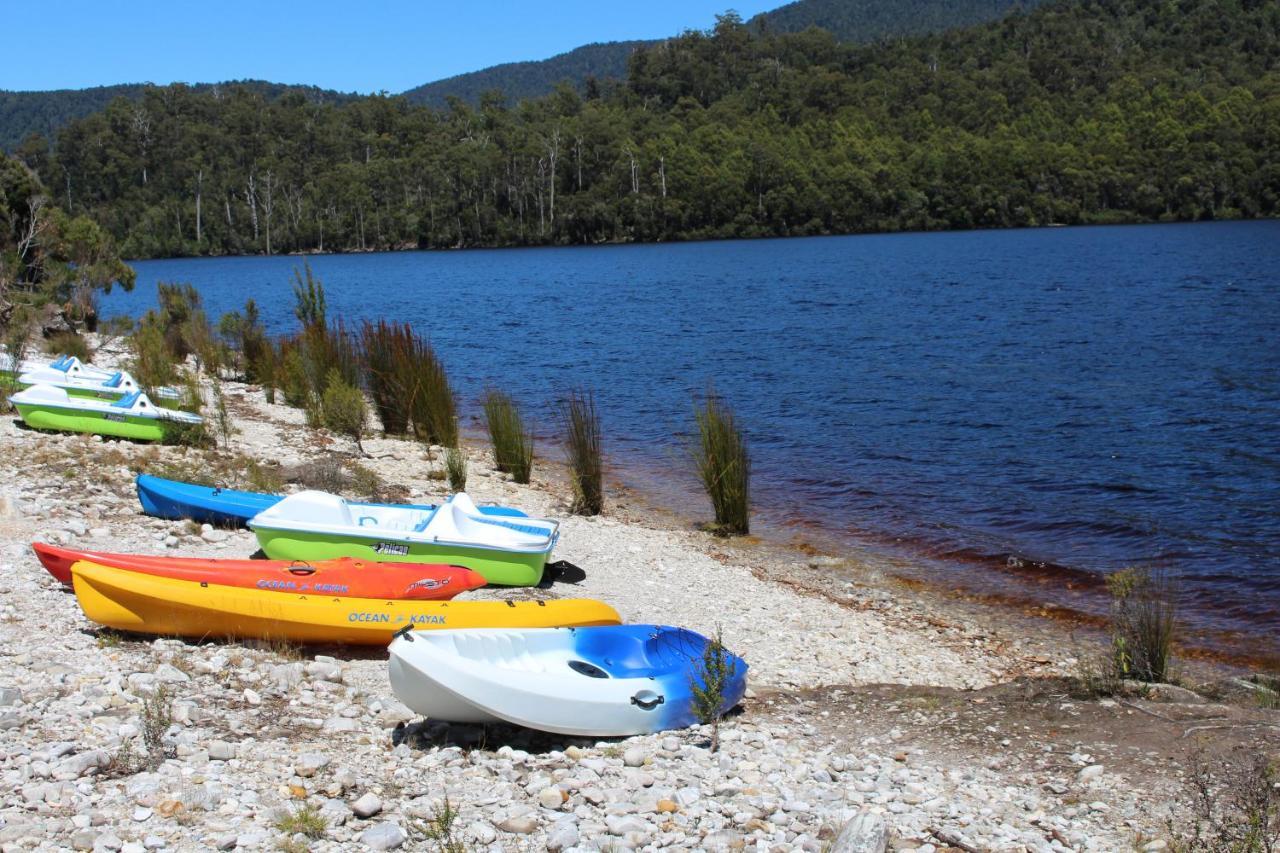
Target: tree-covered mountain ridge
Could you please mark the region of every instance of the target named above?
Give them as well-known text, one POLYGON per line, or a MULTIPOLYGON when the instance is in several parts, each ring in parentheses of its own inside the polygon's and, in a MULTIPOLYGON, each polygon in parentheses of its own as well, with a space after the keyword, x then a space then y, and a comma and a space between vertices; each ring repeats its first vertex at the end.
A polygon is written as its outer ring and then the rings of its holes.
MULTIPOLYGON (((0 90, 0 151, 13 151, 28 135, 39 134, 50 139, 70 121, 100 111, 118 97, 139 102, 146 90, 155 86, 150 83, 132 83, 88 88, 44 91, 16 91, 0 90)), ((276 98, 289 93, 297 93, 317 103, 342 103, 359 96, 303 85, 292 85, 253 80, 192 84, 193 91, 217 94, 237 87, 258 93, 268 98, 276 98)))
MULTIPOLYGON (((924 34, 993 20, 1015 10, 1032 8, 1045 0, 799 0, 751 19, 752 27, 775 32, 798 32, 809 27, 828 29, 840 41, 859 43, 888 37, 924 34)), ((402 93, 412 102, 444 109, 452 96, 476 106, 485 92, 500 91, 512 102, 548 95, 560 82, 569 82, 583 92, 589 82, 624 78, 631 55, 638 49, 655 45, 657 41, 636 40, 589 44, 546 59, 506 63, 424 84, 402 93)), ((137 102, 152 84, 137 83, 72 90, 21 92, 0 90, 0 150, 13 151, 20 142, 35 132, 51 139, 68 121, 98 112, 118 96, 137 102)), ((238 84, 272 98, 293 91, 320 102, 342 102, 358 96, 312 87, 247 80, 192 85, 196 91, 227 89, 238 84)))
POLYGON ((569 87, 510 108, 501 97, 436 111, 384 96, 327 106, 294 95, 272 100, 242 89, 217 97, 184 89, 149 90, 140 106, 121 101, 65 128, 52 152, 31 145, 22 153, 68 212, 94 216, 131 256, 560 244, 1264 216, 1280 212, 1280 3, 1245 0, 1062 0, 976 28, 864 46, 843 45, 821 30, 775 35, 727 15, 709 32, 692 32, 633 54, 625 83, 583 96, 569 87))

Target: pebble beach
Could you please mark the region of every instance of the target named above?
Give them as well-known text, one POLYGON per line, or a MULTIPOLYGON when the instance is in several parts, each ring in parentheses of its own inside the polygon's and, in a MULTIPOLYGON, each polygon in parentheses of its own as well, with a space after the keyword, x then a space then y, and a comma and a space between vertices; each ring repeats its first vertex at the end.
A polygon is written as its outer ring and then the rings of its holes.
MULTIPOLYGON (((222 386, 237 429, 226 449, 203 451, 35 432, 9 414, 0 417, 0 807, 0 850, 709 850, 1158 850, 1166 847, 1165 821, 1176 808, 1180 779, 1151 743, 1171 720, 1182 730, 1241 711, 1197 695, 1152 695, 1133 700, 1075 698, 1060 685, 1076 666, 1078 648, 994 619, 975 619, 852 565, 758 543, 723 540, 614 496, 601 518, 569 516, 567 487, 554 465, 540 465, 526 487, 495 471, 486 446, 469 446, 470 496, 564 521, 554 558, 582 571, 539 589, 477 589, 465 598, 592 597, 612 604, 627 622, 678 625, 721 637, 751 667, 747 698, 721 726, 719 752, 709 750, 708 728, 602 741, 423 721, 394 698, 382 649, 314 648, 124 636, 97 629, 31 554, 32 540, 108 551, 243 558, 258 549, 253 533, 145 517, 133 493, 133 475, 160 465, 200 467, 213 457, 238 456, 288 468, 356 452, 350 441, 305 427, 302 412, 265 402, 261 389, 229 382, 222 386), (141 753, 148 701, 159 691, 167 704, 166 757, 153 769, 135 769, 122 757, 141 753), (1144 736, 1101 737, 1109 725, 1144 736), (446 805, 457 814, 446 834, 441 828, 446 805), (321 819, 305 826, 290 818, 304 812, 321 819)), ((440 453, 409 440, 366 438, 359 463, 418 502, 447 496, 440 453)), ((97 360, 109 364, 124 353, 104 346, 97 360)))

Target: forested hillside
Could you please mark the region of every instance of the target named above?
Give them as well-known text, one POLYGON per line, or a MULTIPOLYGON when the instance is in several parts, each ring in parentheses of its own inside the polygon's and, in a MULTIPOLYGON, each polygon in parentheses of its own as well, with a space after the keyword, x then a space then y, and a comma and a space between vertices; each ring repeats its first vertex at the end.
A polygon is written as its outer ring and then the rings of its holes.
POLYGON ((625 78, 631 54, 638 49, 653 45, 648 40, 589 44, 545 60, 507 63, 429 83, 407 91, 403 94, 410 102, 440 108, 447 107, 449 97, 456 97, 474 105, 479 104, 482 94, 500 90, 510 102, 544 96, 565 80, 583 86, 592 78, 600 81, 625 78))
POLYGON ((1280 4, 1247 0, 1080 0, 1049 5, 980 28, 865 47, 842 46, 823 32, 757 36, 739 19, 724 17, 712 33, 691 33, 634 55, 626 85, 587 99, 568 89, 509 109, 496 100, 437 113, 396 98, 370 98, 334 107, 290 95, 274 101, 244 89, 213 97, 181 88, 149 91, 140 108, 123 100, 65 129, 54 152, 23 152, 67 210, 94 215, 133 257, 184 254, 574 243, 1276 215, 1280 204, 1280 4))
MULTIPOLYGON (((12 151, 32 133, 51 138, 70 121, 99 112, 114 100, 121 97, 138 102, 151 84, 138 83, 107 86, 84 89, 24 92, 0 90, 0 151, 12 151)), ((214 93, 235 86, 257 92, 267 98, 275 98, 287 92, 297 92, 318 103, 339 103, 350 100, 352 96, 308 86, 295 86, 259 81, 248 80, 225 83, 197 84, 191 87, 194 91, 214 93)))
POLYGON ((798 0, 779 8, 756 16, 750 23, 757 30, 795 34, 813 26, 828 30, 841 42, 866 43, 888 38, 936 33, 996 20, 1014 11, 1029 11, 1047 0, 892 0, 798 0))
MULTIPOLYGON (((1013 10, 1031 8, 1045 0, 801 0, 755 17, 751 23, 754 28, 776 33, 799 32, 813 25, 830 30, 839 40, 852 43, 873 41, 884 37, 932 33, 997 19, 1013 10)), ((551 93, 559 83, 568 82, 583 92, 589 80, 605 81, 624 78, 631 55, 637 48, 654 46, 658 41, 628 41, 590 44, 544 60, 507 63, 425 84, 402 93, 410 102, 444 109, 450 97, 458 97, 476 107, 485 92, 501 91, 510 103, 551 93)), ((33 132, 50 138, 71 120, 102 110, 116 96, 138 101, 150 84, 126 84, 87 89, 34 92, 0 91, 0 151, 12 151, 33 132)), ((353 96, 311 87, 288 86, 260 81, 242 81, 237 84, 196 84, 191 87, 199 92, 239 84, 273 99, 286 91, 299 91, 316 102, 343 102, 353 96)))

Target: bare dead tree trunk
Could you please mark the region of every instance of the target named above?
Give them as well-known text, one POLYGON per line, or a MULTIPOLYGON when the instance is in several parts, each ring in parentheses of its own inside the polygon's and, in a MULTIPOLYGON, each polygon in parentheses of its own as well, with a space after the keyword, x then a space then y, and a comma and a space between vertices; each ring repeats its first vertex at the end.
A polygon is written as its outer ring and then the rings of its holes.
POLYGON ((631 190, 632 194, 639 194, 638 162, 632 150, 629 146, 624 152, 629 159, 630 169, 631 190))
POLYGON ((659 161, 659 172, 661 187, 661 197, 665 199, 667 196, 667 187, 665 171, 665 156, 660 156, 659 161))
POLYGON ((576 163, 576 188, 579 192, 583 189, 582 166, 582 150, 583 140, 580 135, 575 138, 574 150, 576 163))
POLYGON ((254 174, 250 173, 248 177, 245 198, 251 214, 251 218, 254 240, 257 241, 259 237, 259 226, 257 210, 258 205, 254 174))
POLYGON ((266 251, 268 255, 272 254, 272 241, 271 228, 274 208, 273 179, 273 174, 270 169, 265 174, 261 204, 264 216, 266 245, 266 251))
POLYGON ((196 239, 197 245, 201 243, 202 239, 202 189, 203 169, 199 169, 197 173, 195 204, 195 210, 196 214, 195 221, 196 239))
POLYGON ((549 224, 554 230, 555 219, 556 168, 561 141, 561 133, 558 126, 553 130, 547 146, 548 158, 548 184, 549 206, 549 224))

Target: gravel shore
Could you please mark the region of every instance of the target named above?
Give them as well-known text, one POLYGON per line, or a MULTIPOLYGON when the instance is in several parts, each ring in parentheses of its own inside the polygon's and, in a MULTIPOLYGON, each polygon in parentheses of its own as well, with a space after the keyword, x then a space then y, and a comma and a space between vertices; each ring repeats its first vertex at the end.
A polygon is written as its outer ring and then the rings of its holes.
MULTIPOLYGON (((634 509, 593 519, 566 516, 567 494, 554 470, 540 471, 528 487, 493 471, 487 452, 472 447, 468 492, 475 498, 565 519, 555 558, 582 570, 582 580, 535 590, 480 590, 467 597, 591 597, 608 601, 630 622, 655 622, 714 632, 751 664, 751 688, 740 712, 723 724, 721 752, 709 752, 705 731, 693 730, 601 742, 495 727, 449 726, 421 721, 391 695, 384 651, 274 647, 127 637, 98 630, 31 555, 32 539, 128 552, 243 558, 257 550, 253 534, 146 518, 133 495, 133 471, 163 464, 197 466, 234 454, 287 467, 355 450, 348 441, 306 429, 299 411, 266 404, 259 389, 226 382, 225 393, 238 425, 229 451, 191 451, 29 431, 8 414, 0 421, 0 683, 0 850, 233 850, 445 849, 438 820, 446 800, 458 814, 450 832, 465 849, 521 850, 628 849, 875 850, 882 831, 891 850, 1161 850, 1163 821, 1174 789, 1157 775, 1138 778, 1123 758, 1041 740, 1011 724, 984 697, 1031 676, 1048 683, 1074 666, 1070 647, 1054 653, 1015 632, 955 619, 902 591, 849 578, 821 592, 792 582, 808 559, 648 521, 634 509), (170 717, 158 766, 140 769, 148 700, 161 690, 170 717), (977 713, 980 724, 944 737, 945 724, 977 713)), ((374 437, 359 463, 416 499, 446 495, 428 447, 374 437)), ((1113 704, 1086 708, 1064 694, 1052 700, 1053 714, 1134 714, 1113 704)))

